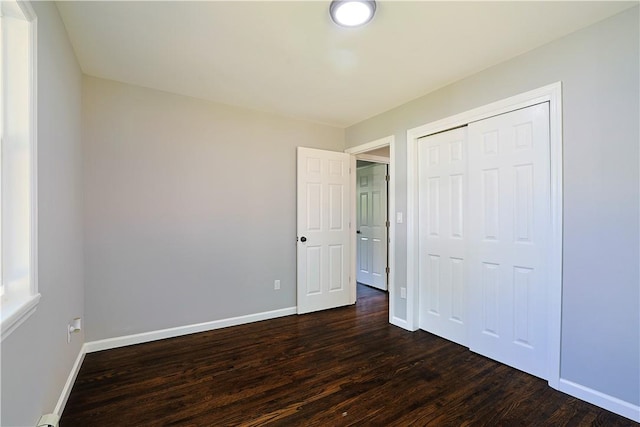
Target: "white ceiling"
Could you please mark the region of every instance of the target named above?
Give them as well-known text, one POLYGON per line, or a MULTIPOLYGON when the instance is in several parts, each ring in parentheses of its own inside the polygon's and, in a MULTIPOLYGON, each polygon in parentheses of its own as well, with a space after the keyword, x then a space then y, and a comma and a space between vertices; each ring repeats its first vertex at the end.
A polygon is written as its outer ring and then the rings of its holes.
POLYGON ((586 1, 550 2, 421 2, 379 1, 374 21, 359 29, 342 28, 333 24, 328 16, 329 0, 321 1, 99 2, 59 2, 58 7, 82 69, 85 74, 223 103, 343 127, 356 123, 631 7, 639 2, 586 1))

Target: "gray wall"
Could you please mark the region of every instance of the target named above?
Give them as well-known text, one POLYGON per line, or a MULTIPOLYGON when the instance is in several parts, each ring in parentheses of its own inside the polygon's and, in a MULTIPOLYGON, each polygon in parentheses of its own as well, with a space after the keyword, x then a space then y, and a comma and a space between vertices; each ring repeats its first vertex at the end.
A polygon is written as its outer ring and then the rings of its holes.
MULTIPOLYGON (((86 315, 87 339, 94 340, 295 306, 295 146, 343 150, 345 131, 92 78, 83 79, 53 2, 33 2, 38 17, 39 283, 42 299, 35 314, 2 342, 1 378, 2 398, 0 425, 33 426, 42 413, 52 412, 85 336, 79 334, 67 345, 65 327, 73 317, 86 315), (273 291, 273 279, 282 279, 282 290, 273 291)), ((639 54, 638 7, 620 15, 490 69, 345 130, 348 147, 394 134, 398 143, 397 210, 406 212, 406 129, 561 80, 564 92, 564 229, 562 377, 635 404, 640 404, 639 247, 639 54)), ((406 283, 406 228, 397 225, 396 286, 406 283)), ((405 300, 393 301, 401 318, 406 312, 405 300)))
POLYGON ((296 305, 295 277, 296 147, 302 146, 342 151, 344 147, 344 130, 211 103, 191 98, 85 76, 83 95, 86 275, 87 340, 97 340, 291 307, 296 305), (274 279, 281 279, 281 290, 273 291, 274 279))
MULTIPOLYGON (((639 204, 639 8, 635 7, 614 17, 465 79, 385 113, 346 129, 347 148, 393 134, 398 142, 396 196, 397 210, 406 212, 406 130, 558 81, 563 82, 564 218, 563 295, 561 377, 636 405, 640 404, 640 367, 639 204)), ((406 285, 406 227, 397 225, 395 286, 406 285)), ((406 316, 406 300, 393 300, 398 317, 406 316)))
POLYGON ((41 415, 53 411, 83 341, 82 333, 74 335, 72 343, 67 345, 66 328, 70 320, 83 314, 82 196, 81 173, 81 73, 54 2, 32 2, 38 21, 38 109, 37 113, 38 147, 39 287, 42 297, 35 313, 23 324, 2 342, 1 379, 2 402, 0 426, 34 426, 41 415))

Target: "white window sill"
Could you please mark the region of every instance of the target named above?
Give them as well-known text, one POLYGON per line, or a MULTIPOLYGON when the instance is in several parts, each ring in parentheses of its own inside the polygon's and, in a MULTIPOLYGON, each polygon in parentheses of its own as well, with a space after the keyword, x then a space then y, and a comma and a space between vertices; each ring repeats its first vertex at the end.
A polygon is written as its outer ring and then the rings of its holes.
POLYGON ((35 311, 39 302, 41 295, 39 294, 13 298, 8 301, 3 301, 0 309, 1 325, 1 337, 0 341, 2 341, 12 333, 16 328, 30 317, 35 311))

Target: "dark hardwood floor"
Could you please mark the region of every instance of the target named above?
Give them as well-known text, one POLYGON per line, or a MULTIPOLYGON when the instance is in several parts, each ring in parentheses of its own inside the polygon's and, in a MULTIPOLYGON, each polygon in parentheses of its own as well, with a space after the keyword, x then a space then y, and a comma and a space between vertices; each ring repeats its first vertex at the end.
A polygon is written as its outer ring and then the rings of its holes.
POLYGON ((293 426, 427 426, 623 426, 638 425, 629 420, 551 389, 544 381, 473 353, 467 349, 425 332, 408 332, 388 324, 387 293, 359 285, 357 305, 301 316, 292 316, 133 346, 87 354, 61 420, 61 426, 251 426, 270 425, 293 426))

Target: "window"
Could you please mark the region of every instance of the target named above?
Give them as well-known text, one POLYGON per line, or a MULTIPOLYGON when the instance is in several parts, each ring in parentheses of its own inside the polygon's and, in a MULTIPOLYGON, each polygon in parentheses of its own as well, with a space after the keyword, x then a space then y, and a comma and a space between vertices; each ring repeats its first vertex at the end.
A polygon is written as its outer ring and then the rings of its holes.
POLYGON ((7 336, 34 312, 40 297, 37 290, 36 253, 37 246, 36 189, 36 170, 35 67, 36 19, 30 4, 20 1, 10 0, 0 2, 0 309, 2 340, 7 336))

